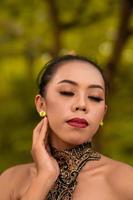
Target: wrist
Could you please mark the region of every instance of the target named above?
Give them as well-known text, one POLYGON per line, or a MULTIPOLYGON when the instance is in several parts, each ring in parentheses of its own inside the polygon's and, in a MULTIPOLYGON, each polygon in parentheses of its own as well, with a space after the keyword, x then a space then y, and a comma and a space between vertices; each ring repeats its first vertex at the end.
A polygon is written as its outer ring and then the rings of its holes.
POLYGON ((54 173, 50 173, 45 171, 46 172, 42 171, 39 171, 37 174, 36 179, 43 180, 48 180, 49 183, 51 183, 55 182, 58 177, 58 175, 54 173))

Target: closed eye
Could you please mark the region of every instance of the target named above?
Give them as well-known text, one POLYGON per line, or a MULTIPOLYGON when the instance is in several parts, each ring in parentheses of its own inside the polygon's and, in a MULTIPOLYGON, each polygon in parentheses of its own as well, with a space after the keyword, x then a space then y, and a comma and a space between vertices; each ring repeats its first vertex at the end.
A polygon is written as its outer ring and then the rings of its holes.
POLYGON ((60 95, 69 96, 73 96, 75 94, 72 92, 62 91, 58 93, 62 94, 60 95))
POLYGON ((98 102, 103 101, 103 99, 99 97, 91 96, 87 97, 89 98, 93 101, 98 102))

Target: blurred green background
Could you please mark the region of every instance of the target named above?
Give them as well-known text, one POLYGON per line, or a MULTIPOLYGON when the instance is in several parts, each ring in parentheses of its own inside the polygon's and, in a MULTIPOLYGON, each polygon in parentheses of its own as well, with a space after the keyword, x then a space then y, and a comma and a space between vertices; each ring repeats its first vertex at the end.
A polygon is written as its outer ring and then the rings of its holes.
POLYGON ((38 122, 39 118, 34 105, 34 97, 37 92, 36 79, 38 73, 44 64, 51 58, 55 56, 64 54, 73 51, 81 55, 87 56, 96 61, 102 66, 110 83, 110 92, 108 100, 108 112, 103 127, 99 132, 95 141, 97 149, 102 153, 114 159, 120 160, 133 166, 133 107, 132 103, 133 95, 133 1, 131 0, 37 0, 1 0, 0 3, 0 171, 2 171, 10 166, 31 161, 30 149, 31 149, 32 130, 38 122))

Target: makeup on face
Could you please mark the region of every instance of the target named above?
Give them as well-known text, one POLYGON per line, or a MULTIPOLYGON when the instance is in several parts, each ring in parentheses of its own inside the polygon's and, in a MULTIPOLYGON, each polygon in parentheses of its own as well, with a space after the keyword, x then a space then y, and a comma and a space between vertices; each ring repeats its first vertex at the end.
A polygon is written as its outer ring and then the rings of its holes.
MULTIPOLYGON (((61 84, 61 85, 58 89, 60 94, 66 96, 70 97, 75 95, 75 94, 79 92, 80 89, 79 88, 78 82, 77 84, 75 81, 71 80, 63 80, 58 83, 56 84, 61 84)), ((92 84, 88 86, 86 91, 86 89, 85 88, 85 92, 91 100, 93 100, 97 102, 99 102, 103 100, 104 100, 104 88, 100 85, 96 84, 92 84)))
POLYGON ((85 128, 89 125, 86 119, 82 118, 73 118, 67 121, 68 125, 69 125, 76 128, 85 128))
MULTIPOLYGON (((75 86, 79 86, 80 85, 76 82, 72 80, 65 79, 63 80, 58 82, 57 84, 64 83, 68 83, 75 86)), ((89 88, 98 88, 104 91, 104 89, 101 85, 97 84, 92 84, 87 87, 89 88)))
POLYGON ((59 69, 47 87, 47 96, 46 100, 48 117, 49 117, 49 121, 51 129, 51 140, 57 145, 60 140, 64 145, 70 144, 72 145, 77 143, 78 144, 91 139, 98 129, 100 122, 103 118, 105 107, 105 92, 104 83, 102 78, 98 71, 90 67, 84 63, 73 63, 73 66, 72 63, 66 64, 59 69), (57 141, 55 141, 57 137, 57 141))

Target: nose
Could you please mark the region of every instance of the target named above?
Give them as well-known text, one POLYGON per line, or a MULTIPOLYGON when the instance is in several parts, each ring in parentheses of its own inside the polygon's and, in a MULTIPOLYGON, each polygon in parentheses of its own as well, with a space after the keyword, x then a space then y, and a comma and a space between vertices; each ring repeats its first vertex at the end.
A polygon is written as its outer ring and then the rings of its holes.
POLYGON ((79 98, 74 102, 72 106, 72 110, 73 112, 77 111, 81 111, 85 113, 89 112, 88 111, 87 105, 85 100, 84 97, 81 97, 79 98))

